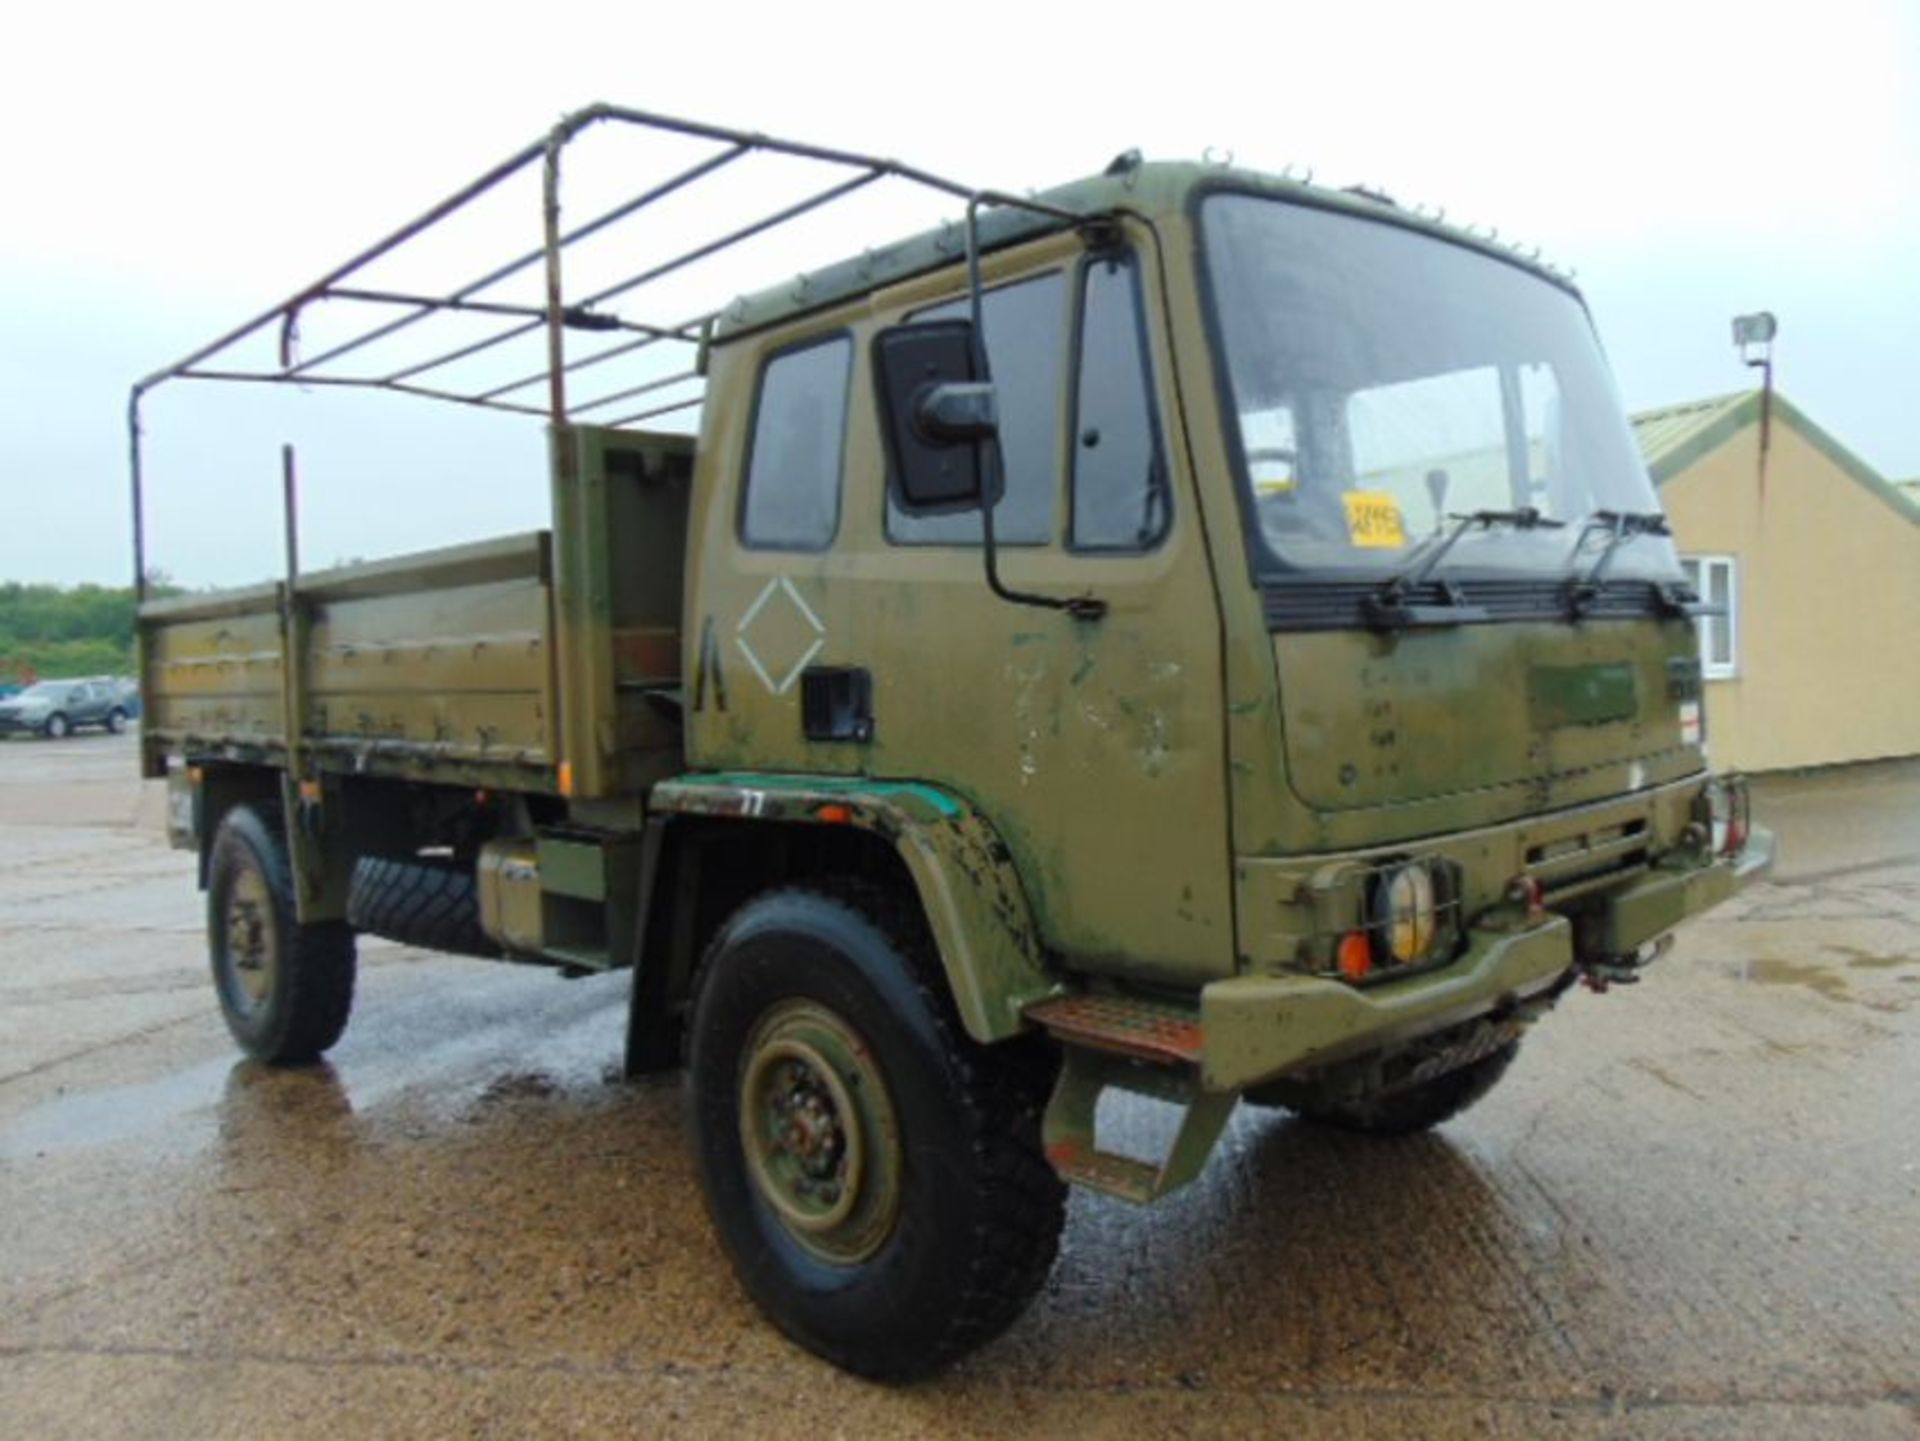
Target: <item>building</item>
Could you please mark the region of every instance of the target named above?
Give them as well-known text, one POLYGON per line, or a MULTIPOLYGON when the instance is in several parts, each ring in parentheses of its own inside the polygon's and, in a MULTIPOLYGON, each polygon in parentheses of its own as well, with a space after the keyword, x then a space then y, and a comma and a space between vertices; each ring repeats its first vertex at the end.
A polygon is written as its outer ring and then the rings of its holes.
POLYGON ((1806 767, 1920 754, 1920 648, 1914 640, 1920 609, 1920 498, 1882 477, 1779 393, 1772 394, 1763 456, 1762 393, 1749 391, 1637 415, 1635 432, 1673 524, 1677 544, 1699 593, 1729 613, 1699 621, 1710 751, 1717 766, 1754 770, 1806 767))

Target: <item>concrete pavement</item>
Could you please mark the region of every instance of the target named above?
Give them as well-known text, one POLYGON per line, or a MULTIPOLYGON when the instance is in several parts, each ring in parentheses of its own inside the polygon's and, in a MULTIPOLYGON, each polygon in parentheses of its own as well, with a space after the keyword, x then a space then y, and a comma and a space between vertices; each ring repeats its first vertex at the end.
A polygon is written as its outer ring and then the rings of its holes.
MULTIPOLYGON (((0 1435, 13 1436, 899 1436, 1920 1437, 1920 765, 1884 766, 1761 786, 1759 815, 1784 835, 1780 876, 1691 930, 1641 986, 1572 997, 1531 1035, 1510 1077, 1483 1105, 1431 1136, 1391 1143, 1341 1136, 1243 1107, 1203 1181, 1151 1211, 1076 1195, 1059 1266, 1040 1301, 1009 1335, 935 1383, 895 1392, 840 1376, 783 1340, 747 1303, 717 1249, 695 1192, 677 1082, 621 1082, 622 978, 576 980, 364 942, 357 1016, 327 1067, 279 1074, 237 1059, 208 986, 190 857, 167 850, 125 739, 0 743, 0 1435)), ((1145 1133, 1158 1119, 1143 1102, 1125 1120, 1145 1133)))

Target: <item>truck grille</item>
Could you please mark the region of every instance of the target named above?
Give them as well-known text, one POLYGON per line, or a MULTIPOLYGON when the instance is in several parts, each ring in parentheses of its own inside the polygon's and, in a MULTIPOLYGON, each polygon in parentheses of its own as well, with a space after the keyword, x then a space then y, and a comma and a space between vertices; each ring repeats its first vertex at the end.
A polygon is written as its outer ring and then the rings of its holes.
POLYGON ((1645 868, 1649 861, 1649 827, 1644 817, 1620 823, 1600 826, 1534 846, 1526 852, 1527 873, 1540 883, 1543 900, 1550 905, 1604 885, 1645 868))

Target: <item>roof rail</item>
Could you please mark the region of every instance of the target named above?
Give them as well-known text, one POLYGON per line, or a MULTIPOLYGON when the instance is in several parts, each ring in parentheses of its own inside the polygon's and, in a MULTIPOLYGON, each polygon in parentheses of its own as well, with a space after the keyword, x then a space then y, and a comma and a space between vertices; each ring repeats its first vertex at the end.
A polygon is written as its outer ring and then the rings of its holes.
POLYGON ((971 186, 897 161, 606 104, 596 104, 564 116, 545 136, 517 151, 410 221, 279 303, 133 385, 128 410, 136 589, 145 590, 141 405, 144 395, 167 382, 186 380, 378 390, 566 422, 571 416, 635 402, 640 408, 597 423, 619 428, 694 408, 705 398, 699 350, 710 337, 719 308, 689 316, 642 319, 607 308, 616 301, 625 309, 670 275, 827 208, 886 179, 926 188, 972 206, 1012 207, 1074 224, 1081 216, 1035 199, 971 186), (569 247, 632 219, 672 196, 682 196, 756 153, 817 162, 838 174, 824 187, 760 216, 699 239, 666 259, 584 294, 568 295, 562 261, 569 247), (542 168, 542 242, 439 294, 353 284, 359 274, 537 164, 542 168), (601 125, 624 126, 709 144, 709 151, 693 163, 567 230, 560 226, 563 153, 582 133, 601 125), (451 315, 498 317, 502 324, 487 335, 387 367, 366 368, 384 343, 433 319, 451 315), (474 387, 431 376, 461 362, 545 330, 545 363, 513 379, 474 387), (568 384, 607 364, 658 347, 677 347, 688 355, 685 367, 572 402, 568 384), (298 354, 302 311, 322 303, 344 303, 387 315, 384 319, 310 357, 298 354), (487 291, 538 266, 543 270, 544 302, 525 305, 485 297, 487 291), (250 365, 231 357, 236 348, 277 329, 277 365, 250 365), (615 335, 614 342, 583 355, 569 355, 569 332, 615 335), (340 365, 351 355, 360 367, 350 371, 340 365))

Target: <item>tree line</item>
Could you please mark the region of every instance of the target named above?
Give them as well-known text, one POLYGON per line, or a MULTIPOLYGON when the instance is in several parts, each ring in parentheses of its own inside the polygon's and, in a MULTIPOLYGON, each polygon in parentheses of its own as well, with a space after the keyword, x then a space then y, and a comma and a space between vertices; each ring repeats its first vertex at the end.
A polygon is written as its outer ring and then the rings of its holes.
MULTIPOLYGON (((133 670, 135 601, 132 588, 84 584, 68 587, 0 581, 0 683, 103 674, 128 674, 133 670)), ((178 589, 157 576, 149 580, 149 595, 177 593, 178 589)))

